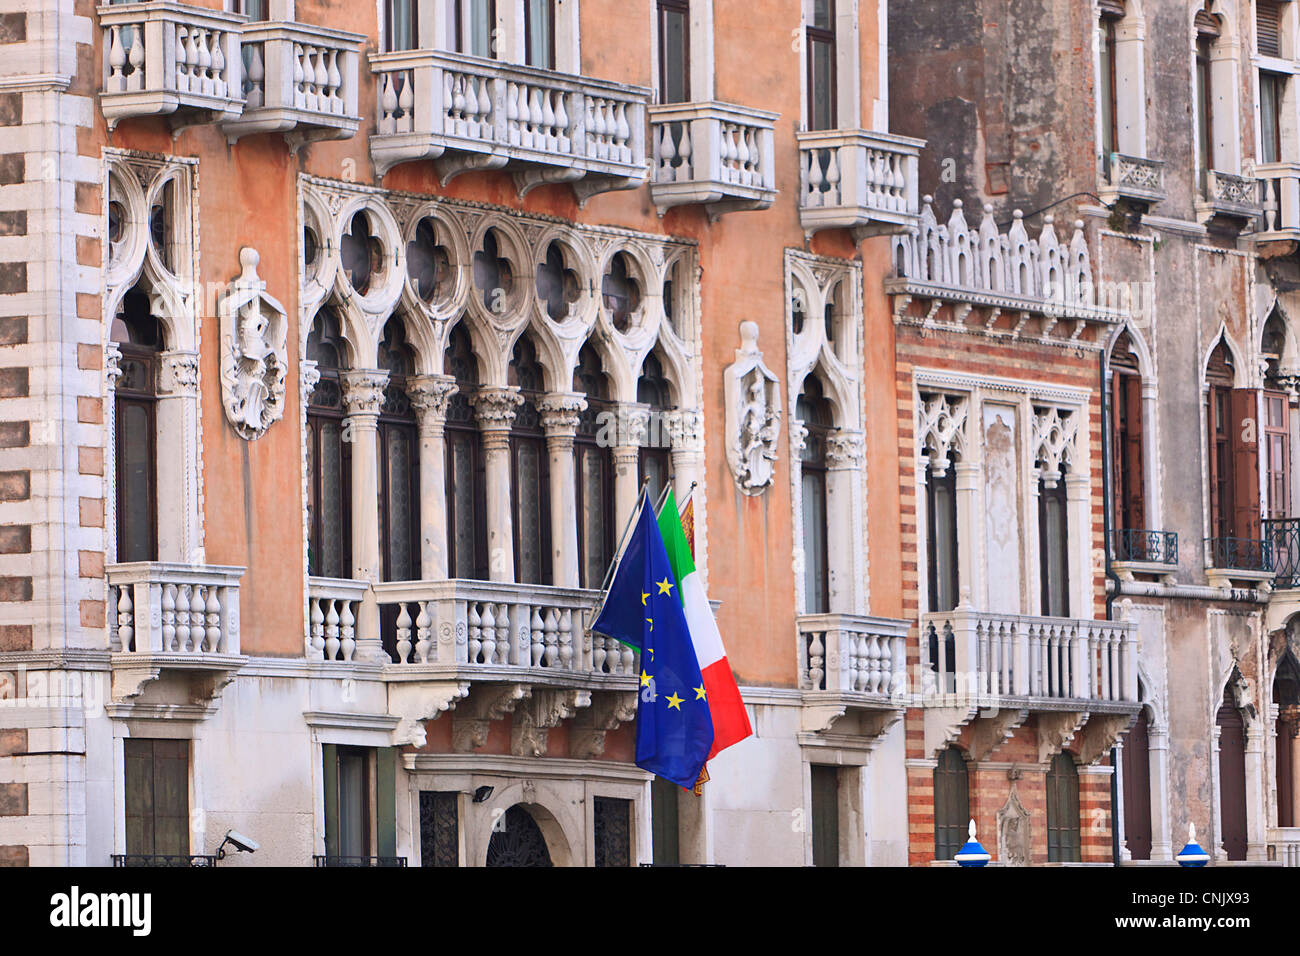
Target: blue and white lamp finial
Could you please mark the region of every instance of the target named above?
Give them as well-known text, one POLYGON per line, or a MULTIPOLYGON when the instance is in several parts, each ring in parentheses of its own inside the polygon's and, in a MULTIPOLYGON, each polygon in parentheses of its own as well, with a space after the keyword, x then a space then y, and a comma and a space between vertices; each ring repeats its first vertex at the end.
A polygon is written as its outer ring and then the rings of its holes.
POLYGON ((971 818, 968 829, 969 839, 960 849, 954 858, 958 865, 965 867, 981 867, 986 866, 991 858, 989 854, 978 840, 976 836, 976 822, 971 818))
POLYGON ((1189 833, 1188 842, 1174 859, 1181 867, 1202 867, 1206 866, 1210 858, 1206 851, 1197 843, 1194 823, 1189 823, 1189 833))

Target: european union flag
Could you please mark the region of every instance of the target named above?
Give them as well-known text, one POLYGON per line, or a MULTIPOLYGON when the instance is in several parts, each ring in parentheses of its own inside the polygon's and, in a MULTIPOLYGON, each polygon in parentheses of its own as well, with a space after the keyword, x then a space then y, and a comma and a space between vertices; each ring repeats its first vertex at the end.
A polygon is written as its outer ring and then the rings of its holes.
POLYGON ((592 630, 616 639, 642 652, 636 732, 636 765, 685 788, 694 788, 713 744, 714 732, 701 674, 662 536, 649 501, 643 501, 633 533, 617 568, 605 602, 592 630))

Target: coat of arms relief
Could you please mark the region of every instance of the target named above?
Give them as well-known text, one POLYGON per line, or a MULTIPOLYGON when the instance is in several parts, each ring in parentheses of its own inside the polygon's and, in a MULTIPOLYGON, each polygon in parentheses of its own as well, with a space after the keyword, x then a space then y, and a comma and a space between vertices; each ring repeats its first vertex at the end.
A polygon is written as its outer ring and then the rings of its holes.
POLYGON ((240 252, 241 274, 230 286, 220 304, 220 334, 222 398, 227 418, 240 436, 249 442, 258 438, 283 414, 287 365, 287 315, 281 304, 265 292, 266 284, 256 273, 261 258, 255 249, 245 246, 240 252))
POLYGON ((765 366, 757 341, 759 332, 758 324, 744 320, 740 325, 741 347, 735 351, 736 361, 724 371, 724 378, 727 460, 738 484, 745 494, 754 495, 762 493, 773 481, 782 413, 778 377, 765 366))

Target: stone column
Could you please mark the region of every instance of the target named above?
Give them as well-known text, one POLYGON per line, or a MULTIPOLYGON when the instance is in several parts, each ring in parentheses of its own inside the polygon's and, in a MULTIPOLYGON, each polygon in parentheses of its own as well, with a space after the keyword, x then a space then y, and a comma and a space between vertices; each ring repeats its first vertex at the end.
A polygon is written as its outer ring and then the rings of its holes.
POLYGON ((514 582, 509 435, 518 407, 524 400, 516 387, 481 387, 471 398, 481 433, 485 467, 489 579, 495 581, 514 582))
MULTIPOLYGON (((988 608, 988 599, 982 572, 981 552, 983 546, 985 522, 981 501, 981 463, 977 460, 968 461, 964 459, 948 466, 953 469, 956 500, 958 587, 958 600, 961 605, 988 608)), ((917 549, 928 547, 926 539, 918 538, 917 549)), ((926 502, 918 497, 917 511, 925 510, 926 502)), ((928 582, 921 582, 922 587, 928 587, 928 582)))
POLYGON ((647 406, 634 403, 624 403, 619 406, 617 418, 617 431, 613 448, 616 545, 618 535, 632 517, 640 491, 639 468, 639 451, 647 440, 650 410, 647 406))
POLYGON ((1167 730, 1150 726, 1148 737, 1149 780, 1151 784, 1152 860, 1171 860, 1174 853, 1172 842, 1168 800, 1168 770, 1169 734, 1167 730))
POLYGON ((106 393, 104 411, 104 424, 106 436, 104 474, 105 528, 105 551, 106 563, 111 564, 117 562, 116 463, 115 401, 115 388, 123 373, 120 366, 121 352, 117 343, 111 341, 107 344, 105 359, 106 393))
POLYGON ((581 413, 588 407, 583 395, 572 393, 549 393, 539 402, 538 408, 545 433, 549 459, 550 509, 553 583, 558 586, 576 588, 580 584, 578 554, 576 487, 576 471, 574 457, 574 440, 581 413))
POLYGON ((1264 739, 1265 733, 1262 719, 1255 718, 1246 728, 1245 758, 1247 824, 1247 860, 1259 862, 1267 860, 1267 836, 1266 825, 1264 739))
POLYGON ((707 570, 706 495, 704 479, 704 451, 702 417, 699 411, 687 409, 672 413, 668 424, 672 440, 671 456, 675 497, 680 508, 694 488, 693 497, 695 520, 695 565, 706 588, 708 583, 707 570))
POLYGON ((197 351, 175 350, 161 353, 157 413, 157 434, 166 438, 157 443, 157 541, 159 561, 203 565, 202 520, 199 509, 198 492, 201 461, 198 432, 199 357, 197 351))
POLYGON ((862 432, 841 429, 829 434, 826 447, 827 523, 827 549, 829 609, 832 613, 853 613, 858 610, 857 603, 862 538, 860 525, 854 522, 855 485, 859 482, 864 458, 864 437, 862 432))
MULTIPOLYGON (((347 412, 343 436, 352 445, 351 466, 351 506, 352 578, 375 584, 380 578, 377 423, 389 374, 381 370, 349 370, 341 373, 344 406, 347 412)), ((356 622, 356 642, 355 661, 388 661, 381 644, 378 607, 374 590, 367 590, 361 600, 356 622)))
POLYGON ((448 537, 446 505, 445 444, 445 422, 448 402, 458 389, 453 377, 442 375, 426 375, 408 379, 406 392, 416 412, 420 439, 419 453, 421 545, 421 577, 426 580, 446 580, 449 567, 447 547, 448 537))
MULTIPOLYGON (((1072 472, 1063 477, 1066 488, 1067 522, 1067 566, 1070 617, 1085 618, 1092 616, 1094 564, 1105 563, 1101 555, 1094 556, 1095 545, 1092 535, 1092 488, 1090 474, 1072 472)), ((1131 672, 1136 678, 1136 669, 1131 672)))

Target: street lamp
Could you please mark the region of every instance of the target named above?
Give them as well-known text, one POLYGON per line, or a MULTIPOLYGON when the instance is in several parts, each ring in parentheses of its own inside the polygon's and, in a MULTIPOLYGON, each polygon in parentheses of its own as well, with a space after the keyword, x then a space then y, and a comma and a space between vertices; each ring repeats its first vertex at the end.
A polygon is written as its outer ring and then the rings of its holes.
POLYGON ((987 865, 991 857, 976 837, 976 822, 971 818, 968 829, 969 839, 960 849, 954 858, 960 867, 982 867, 987 865))
POLYGON ((1193 868, 1206 866, 1211 858, 1196 840, 1195 827, 1193 823, 1189 823, 1189 831, 1188 842, 1174 859, 1180 866, 1193 868))

